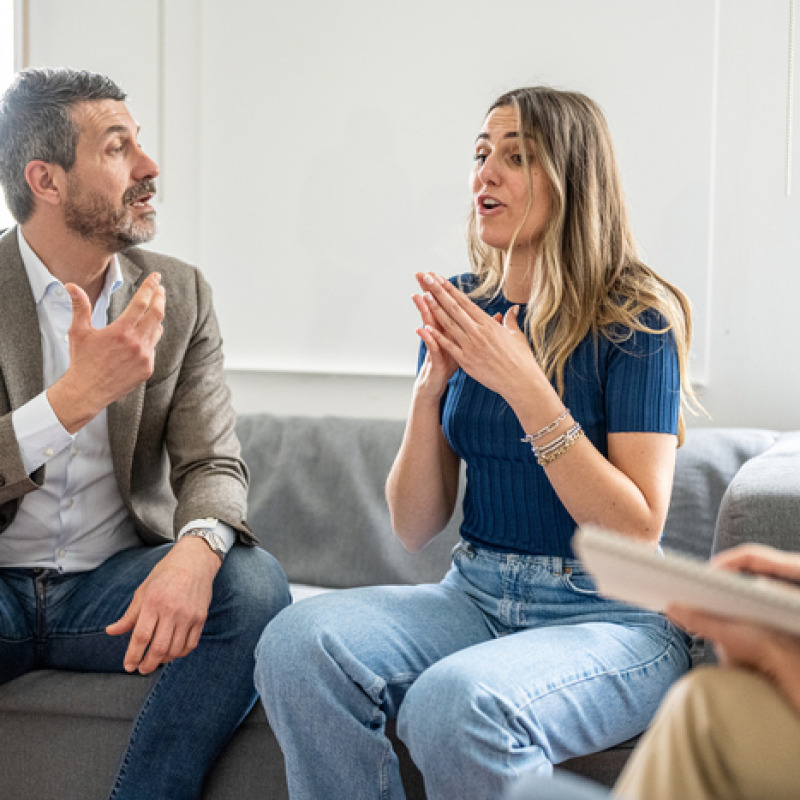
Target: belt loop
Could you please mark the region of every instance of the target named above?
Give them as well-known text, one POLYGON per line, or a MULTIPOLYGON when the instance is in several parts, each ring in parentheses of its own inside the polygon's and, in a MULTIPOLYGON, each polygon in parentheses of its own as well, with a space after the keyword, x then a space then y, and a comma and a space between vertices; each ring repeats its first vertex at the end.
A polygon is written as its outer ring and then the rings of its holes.
POLYGON ((471 543, 461 539, 456 547, 459 549, 470 559, 474 559, 476 555, 474 548, 471 543))

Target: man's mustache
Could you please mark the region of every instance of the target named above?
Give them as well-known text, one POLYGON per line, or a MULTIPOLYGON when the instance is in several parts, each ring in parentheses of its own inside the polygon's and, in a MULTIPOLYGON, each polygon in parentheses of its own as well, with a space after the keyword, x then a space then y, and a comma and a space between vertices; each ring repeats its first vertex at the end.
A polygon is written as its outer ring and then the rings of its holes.
POLYGON ((154 179, 146 179, 142 181, 126 190, 123 196, 123 204, 129 204, 135 202, 143 196, 156 194, 156 185, 154 179))

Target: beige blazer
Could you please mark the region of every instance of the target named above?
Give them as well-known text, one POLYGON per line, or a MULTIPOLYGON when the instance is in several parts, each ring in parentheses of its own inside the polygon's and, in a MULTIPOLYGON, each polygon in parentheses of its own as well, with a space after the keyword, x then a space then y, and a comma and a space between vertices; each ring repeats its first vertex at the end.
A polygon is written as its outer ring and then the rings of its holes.
MULTIPOLYGON (((216 517, 231 525, 245 544, 256 542, 245 521, 248 474, 234 430, 235 418, 224 376, 220 334, 211 301, 211 289, 196 268, 177 260, 133 247, 119 256, 124 283, 112 296, 109 317, 116 320, 149 272, 160 271, 167 296, 163 335, 157 346, 154 371, 148 381, 108 407, 108 425, 113 462, 120 492, 141 538, 150 545, 172 539, 181 526, 195 518, 216 517)), ((25 494, 42 486, 46 465, 29 476, 24 469, 11 420, 11 412, 44 390, 40 330, 34 301, 18 246, 16 227, 0 237, 0 534, 11 523, 25 494)))

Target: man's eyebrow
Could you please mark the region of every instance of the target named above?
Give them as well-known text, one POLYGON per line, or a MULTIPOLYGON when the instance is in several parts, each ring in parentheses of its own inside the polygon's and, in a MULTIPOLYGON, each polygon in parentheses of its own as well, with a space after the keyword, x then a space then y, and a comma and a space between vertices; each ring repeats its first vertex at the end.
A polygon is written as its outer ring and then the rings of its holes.
MULTIPOLYGON (((103 135, 104 139, 117 134, 121 134, 125 135, 129 134, 131 130, 129 126, 121 125, 111 125, 104 131, 103 135)), ((140 126, 136 126, 136 134, 140 133, 140 126)))

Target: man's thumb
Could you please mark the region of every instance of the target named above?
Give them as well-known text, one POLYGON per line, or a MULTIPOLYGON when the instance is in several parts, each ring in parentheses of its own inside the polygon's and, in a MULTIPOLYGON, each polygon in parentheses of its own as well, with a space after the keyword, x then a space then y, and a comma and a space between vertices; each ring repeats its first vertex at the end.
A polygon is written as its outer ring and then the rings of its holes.
POLYGON ((71 299, 73 310, 73 325, 91 326, 92 309, 88 296, 82 288, 73 283, 66 283, 65 288, 71 299))

